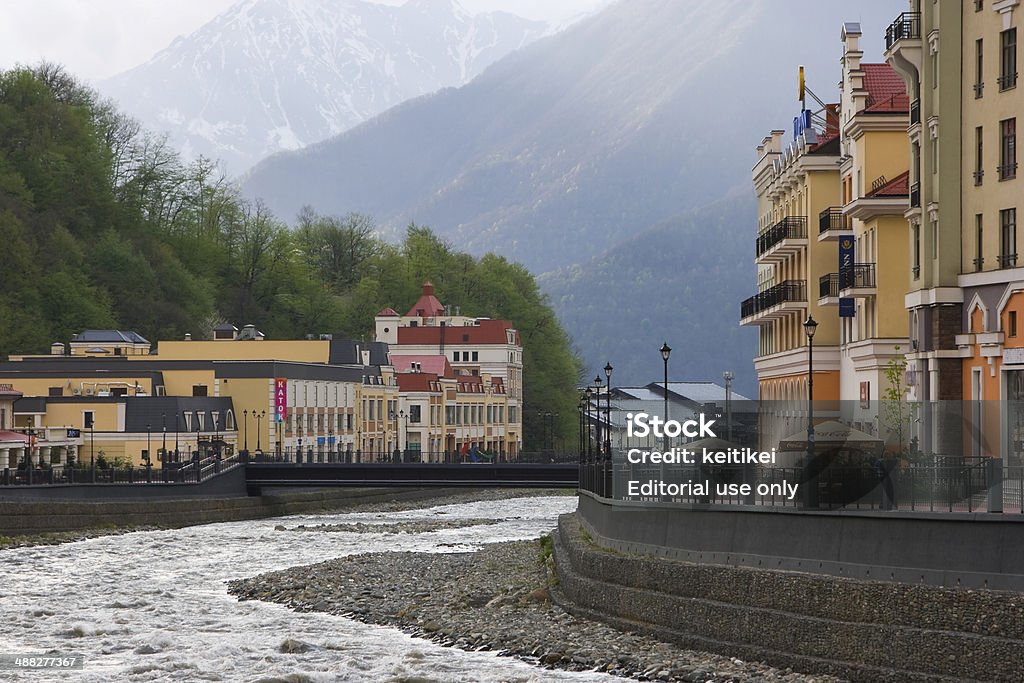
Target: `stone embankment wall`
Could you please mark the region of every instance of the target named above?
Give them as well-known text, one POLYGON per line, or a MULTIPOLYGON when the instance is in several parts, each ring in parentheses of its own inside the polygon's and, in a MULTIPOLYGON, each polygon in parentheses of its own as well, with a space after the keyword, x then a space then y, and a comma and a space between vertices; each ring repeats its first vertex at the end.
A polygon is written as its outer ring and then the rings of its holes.
POLYGON ((108 500, 8 500, 0 497, 0 536, 10 536, 101 528, 141 526, 177 527, 198 524, 245 520, 342 509, 363 503, 419 500, 460 493, 465 493, 466 489, 447 489, 338 488, 311 490, 285 490, 256 497, 239 496, 189 496, 187 489, 179 489, 179 498, 124 499, 119 497, 108 500))
POLYGON ((559 583, 552 597, 571 612, 609 622, 623 629, 647 633, 678 645, 810 672, 828 673, 855 681, 906 683, 922 681, 1020 681, 1024 675, 1024 594, 852 579, 806 573, 691 563, 606 549, 582 524, 578 513, 561 517, 555 537, 555 554, 559 583))

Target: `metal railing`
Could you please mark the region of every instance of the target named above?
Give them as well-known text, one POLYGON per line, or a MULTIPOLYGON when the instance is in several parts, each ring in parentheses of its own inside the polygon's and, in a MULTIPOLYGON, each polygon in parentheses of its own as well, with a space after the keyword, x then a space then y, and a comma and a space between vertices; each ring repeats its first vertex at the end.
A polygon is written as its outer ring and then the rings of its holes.
POLYGON ((890 25, 886 31, 886 51, 892 49, 895 44, 901 40, 908 39, 920 39, 921 35, 921 16, 920 12, 906 12, 899 15, 890 25))
POLYGON ((910 206, 913 208, 918 208, 921 206, 920 189, 920 183, 913 183, 910 187, 910 206))
POLYGON ((224 458, 210 457, 189 459, 178 462, 167 462, 161 467, 99 467, 94 464, 28 466, 24 465, 17 468, 7 468, 0 470, 0 486, 38 485, 103 484, 152 484, 161 483, 194 484, 203 482, 214 476, 228 471, 242 464, 241 457, 237 454, 224 458))
POLYGON ((746 318, 773 307, 782 303, 791 302, 806 302, 806 289, 804 281, 794 280, 789 280, 768 289, 743 301, 741 305, 741 318, 746 318))
POLYGON ((1017 162, 997 166, 997 169, 999 180, 1005 180, 1015 178, 1017 174, 1017 162))
POLYGON ((909 116, 911 125, 920 124, 921 122, 920 99, 914 99, 910 104, 910 109, 909 116))
POLYGON ((839 285, 839 290, 853 289, 872 288, 876 287, 876 269, 874 263, 855 263, 852 266, 845 268, 838 273, 839 285))
POLYGON ((576 462, 577 455, 550 451, 521 453, 517 455, 479 451, 472 453, 464 453, 460 450, 436 452, 411 449, 400 451, 320 451, 287 447, 279 451, 266 451, 258 453, 250 453, 248 460, 255 463, 328 464, 443 464, 509 462, 576 462))
POLYGON ((839 296, 839 273, 830 273, 822 276, 819 280, 819 298, 824 298, 828 297, 835 298, 839 296))
POLYGON ((1004 466, 1002 460, 991 458, 936 457, 933 464, 901 464, 894 459, 866 462, 858 467, 829 467, 807 478, 802 467, 736 467, 630 466, 620 461, 581 464, 580 489, 602 497, 641 502, 694 504, 721 506, 785 507, 830 510, 883 510, 906 512, 951 513, 1001 512, 1020 514, 1024 500, 1024 466, 1004 466), (663 482, 668 485, 702 481, 706 487, 685 489, 682 493, 669 495, 629 495, 629 481, 640 482, 663 482), (805 487, 814 487, 810 497, 805 487))
POLYGON ((760 256, 786 239, 807 239, 807 220, 806 216, 788 216, 760 233, 756 240, 756 257, 760 256))
POLYGON ((819 234, 829 231, 852 231, 852 221, 849 216, 843 214, 842 210, 838 207, 830 207, 819 213, 819 234))

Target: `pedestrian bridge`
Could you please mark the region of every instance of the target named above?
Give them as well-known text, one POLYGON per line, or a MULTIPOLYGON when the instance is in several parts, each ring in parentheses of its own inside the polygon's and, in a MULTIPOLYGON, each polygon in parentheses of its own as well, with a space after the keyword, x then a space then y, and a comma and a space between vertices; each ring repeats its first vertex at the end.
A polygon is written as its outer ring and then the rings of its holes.
POLYGON ((264 487, 440 487, 561 488, 565 487, 576 488, 579 483, 580 469, 578 463, 362 463, 356 464, 334 463, 278 463, 250 462, 245 465, 246 485, 250 495, 257 495, 264 487))

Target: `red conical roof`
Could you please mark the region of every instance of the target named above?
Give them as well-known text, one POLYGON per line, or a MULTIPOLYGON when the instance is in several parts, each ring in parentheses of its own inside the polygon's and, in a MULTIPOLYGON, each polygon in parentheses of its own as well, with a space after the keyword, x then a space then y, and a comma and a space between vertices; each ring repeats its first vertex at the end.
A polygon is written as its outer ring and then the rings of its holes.
POLYGON ((444 315, 445 309, 443 305, 434 295, 434 287, 431 282, 426 282, 423 286, 422 295, 405 316, 412 317, 419 317, 424 318, 444 315))

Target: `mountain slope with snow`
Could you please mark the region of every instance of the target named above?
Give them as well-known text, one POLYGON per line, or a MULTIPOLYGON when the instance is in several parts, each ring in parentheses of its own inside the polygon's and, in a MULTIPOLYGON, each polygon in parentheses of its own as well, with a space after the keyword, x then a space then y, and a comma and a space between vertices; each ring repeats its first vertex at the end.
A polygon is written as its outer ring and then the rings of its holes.
POLYGON ((401 6, 389 6, 354 0, 243 0, 188 37, 179 38, 147 63, 99 83, 97 87, 152 130, 168 132, 171 144, 188 155, 223 159, 229 172, 239 174, 264 156, 283 150, 293 150, 338 134, 410 98, 468 82, 495 61, 546 33, 547 26, 505 13, 470 14, 454 0, 412 0, 401 6))

